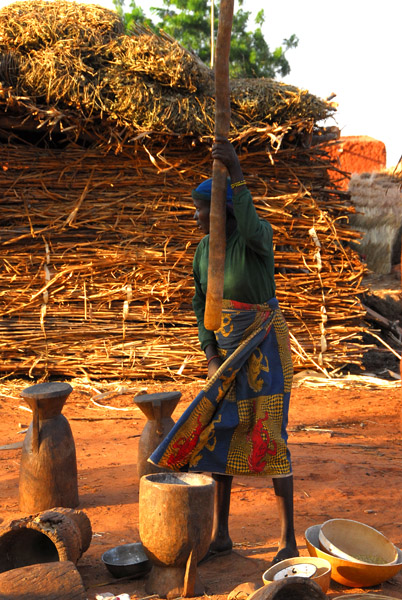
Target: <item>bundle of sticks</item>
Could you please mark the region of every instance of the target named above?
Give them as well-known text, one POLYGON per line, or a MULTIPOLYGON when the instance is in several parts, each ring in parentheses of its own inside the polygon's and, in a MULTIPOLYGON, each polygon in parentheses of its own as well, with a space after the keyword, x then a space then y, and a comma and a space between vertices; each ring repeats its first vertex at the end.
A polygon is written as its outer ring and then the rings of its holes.
MULTIPOLYGON (((0 374, 28 374, 34 377, 86 375, 93 379, 197 378, 205 374, 205 360, 198 343, 196 325, 190 302, 193 294, 192 257, 200 236, 194 225, 191 189, 210 174, 210 145, 179 140, 160 145, 154 140, 136 145, 136 150, 107 155, 102 149, 84 149, 70 145, 64 149, 42 149, 26 145, 0 145, 0 160, 3 167, 4 193, 1 199, 0 278, 0 374)), ((359 236, 348 226, 346 194, 337 190, 328 174, 332 167, 328 154, 319 146, 278 150, 274 157, 264 143, 238 147, 241 162, 259 214, 270 221, 274 230, 277 294, 290 328, 295 369, 315 368, 330 373, 348 363, 359 362, 363 353, 359 338, 363 310, 358 299, 364 267, 348 244, 359 236)))

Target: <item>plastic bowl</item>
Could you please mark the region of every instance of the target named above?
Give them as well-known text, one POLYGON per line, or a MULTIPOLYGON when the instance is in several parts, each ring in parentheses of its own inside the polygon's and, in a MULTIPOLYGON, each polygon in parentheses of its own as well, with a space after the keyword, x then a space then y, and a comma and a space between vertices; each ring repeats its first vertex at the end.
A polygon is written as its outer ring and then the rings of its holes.
MULTIPOLYGON (((313 557, 297 557, 284 560, 274 565, 262 574, 262 578, 265 585, 275 582, 275 575, 281 571, 290 567, 296 567, 299 565, 312 565, 316 567, 316 571, 310 578, 320 586, 325 595, 329 587, 331 575, 331 565, 329 561, 325 559, 317 557, 313 557)), ((295 573, 296 576, 299 573, 295 573)))
POLYGON ((319 540, 321 548, 327 552, 333 555, 350 561, 361 562, 368 564, 389 565, 395 564, 398 560, 398 552, 394 544, 380 532, 373 528, 357 521, 339 518, 326 521, 322 525, 319 534, 319 540))
POLYGON ((305 532, 305 538, 308 551, 310 555, 328 560, 332 566, 331 577, 334 581, 349 587, 368 587, 380 584, 396 575, 402 568, 402 554, 401 550, 397 549, 398 555, 398 562, 391 565, 379 565, 360 562, 350 561, 336 557, 326 552, 320 548, 319 539, 319 533, 322 525, 315 525, 308 528, 305 532))
POLYGON ((152 564, 145 552, 141 542, 137 543, 131 543, 114 547, 104 552, 101 558, 103 562, 111 574, 117 578, 130 576, 134 578, 139 578, 145 575, 150 571, 152 564))

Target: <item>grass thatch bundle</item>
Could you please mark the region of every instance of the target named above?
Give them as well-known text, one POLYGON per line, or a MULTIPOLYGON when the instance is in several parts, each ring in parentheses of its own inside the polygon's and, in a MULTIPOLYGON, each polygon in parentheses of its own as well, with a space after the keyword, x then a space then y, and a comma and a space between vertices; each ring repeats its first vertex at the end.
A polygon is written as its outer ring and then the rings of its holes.
POLYGON ((202 90, 212 92, 214 83, 212 71, 194 54, 186 50, 175 40, 163 32, 158 35, 153 34, 147 29, 137 26, 132 31, 130 36, 121 36, 116 39, 114 45, 110 45, 108 49, 113 55, 114 69, 118 72, 147 77, 158 82, 163 85, 191 93, 202 90))
POLYGON ((14 49, 22 54, 26 54, 33 50, 49 47, 68 42, 81 48, 104 45, 123 33, 124 29, 122 22, 116 12, 101 7, 94 4, 90 5, 76 3, 65 0, 50 1, 44 0, 22 0, 10 4, 2 8, 0 12, 0 50, 14 49))
POLYGON ((368 268, 378 274, 389 274, 393 266, 400 263, 401 257, 402 205, 402 191, 401 178, 397 173, 384 171, 379 173, 365 173, 352 175, 349 185, 352 205, 356 208, 356 214, 351 216, 351 222, 356 231, 362 232, 362 238, 355 247, 367 264, 368 268))
MULTIPOLYGON (((60 111, 56 124, 76 135, 98 127, 100 119, 121 130, 137 130, 190 135, 201 137, 214 135, 214 87, 213 72, 194 55, 164 33, 157 35, 139 27, 129 36, 122 33, 122 24, 115 12, 93 5, 83 5, 63 0, 25 0, 0 9, 0 50, 3 56, 0 66, 0 79, 3 83, 3 102, 8 102, 8 110, 28 110, 35 119, 40 119, 44 104, 60 111), (64 111, 76 110, 75 125, 64 111), (23 97, 29 97, 31 102, 26 102, 23 97)), ((241 136, 252 127, 267 127, 273 140, 273 128, 284 127, 278 140, 293 127, 311 132, 315 123, 333 113, 333 106, 305 91, 270 79, 234 81, 232 87, 232 136, 241 136)), ((102 122, 104 144, 110 139, 102 122)))

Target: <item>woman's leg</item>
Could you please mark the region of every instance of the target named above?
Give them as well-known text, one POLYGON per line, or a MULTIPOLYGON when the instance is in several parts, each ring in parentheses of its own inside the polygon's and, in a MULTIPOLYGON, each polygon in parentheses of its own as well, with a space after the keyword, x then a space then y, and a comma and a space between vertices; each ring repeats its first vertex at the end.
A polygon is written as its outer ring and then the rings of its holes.
POLYGON ((216 483, 214 511, 214 523, 210 549, 210 551, 218 553, 232 550, 233 545, 229 533, 229 518, 230 500, 233 477, 228 475, 218 474, 213 474, 212 476, 216 483))
POLYGON ((281 526, 281 537, 279 545, 279 550, 272 563, 275 563, 288 558, 299 556, 295 536, 294 525, 293 502, 293 475, 285 477, 273 477, 273 483, 279 514, 281 526))
POLYGON ((208 552, 199 563, 203 563, 213 558, 231 553, 233 544, 229 534, 229 526, 228 528, 230 503, 231 489, 233 477, 221 474, 211 474, 216 483, 214 502, 214 519, 213 528, 210 546, 208 552))

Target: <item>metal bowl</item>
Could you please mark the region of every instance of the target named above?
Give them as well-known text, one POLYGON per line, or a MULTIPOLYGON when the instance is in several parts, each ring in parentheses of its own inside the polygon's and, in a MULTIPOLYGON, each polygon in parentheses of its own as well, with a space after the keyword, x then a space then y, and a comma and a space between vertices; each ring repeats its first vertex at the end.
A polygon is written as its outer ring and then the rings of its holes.
POLYGON ((145 552, 142 543, 131 543, 114 547, 104 552, 101 558, 103 562, 111 574, 116 578, 125 577, 139 578, 144 576, 150 571, 152 564, 145 552))

